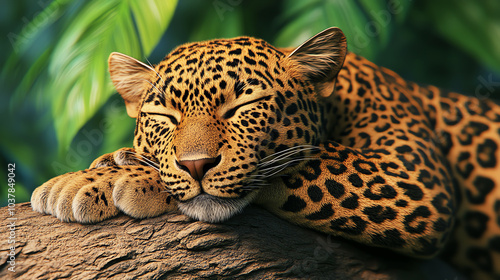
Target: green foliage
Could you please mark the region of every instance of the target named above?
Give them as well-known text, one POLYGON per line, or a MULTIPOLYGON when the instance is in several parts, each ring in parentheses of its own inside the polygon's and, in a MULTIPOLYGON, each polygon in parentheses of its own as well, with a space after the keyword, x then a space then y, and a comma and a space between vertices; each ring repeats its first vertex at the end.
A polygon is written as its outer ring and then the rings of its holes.
POLYGON ((424 9, 425 14, 443 37, 449 40, 453 44, 462 48, 486 65, 500 72, 500 1, 494 0, 479 1, 453 0, 442 0, 440 1, 429 1, 425 2, 424 9))
POLYGON ((200 41, 223 37, 228 38, 240 36, 242 35, 244 29, 242 19, 242 9, 235 9, 227 6, 225 7, 213 7, 216 9, 232 9, 228 12, 221 12, 225 10, 214 10, 214 12, 205 13, 202 18, 197 28, 193 29, 190 35, 190 41, 200 41), (214 24, 220 22, 225 24, 214 24))
POLYGON ((334 26, 340 27, 346 35, 348 43, 349 50, 371 59, 373 59, 377 54, 388 42, 392 31, 395 25, 401 23, 404 19, 410 6, 411 1, 362 0, 364 1, 327 1, 317 0, 313 1, 287 0, 284 5, 283 20, 288 23, 279 34, 276 40, 277 45, 284 46, 297 46, 318 32, 329 27, 334 26))
MULTIPOLYGON (((56 17, 78 6, 78 12, 66 21, 67 26, 56 39, 55 44, 49 45, 29 70, 22 83, 24 85, 34 85, 35 93, 42 103, 51 107, 60 151, 66 152, 73 138, 81 127, 87 122, 106 101, 114 91, 109 79, 107 69, 107 58, 111 52, 116 51, 140 58, 147 57, 156 45, 164 32, 171 18, 176 5, 176 0, 123 1, 119 0, 95 0, 73 5, 65 5, 55 1, 47 9, 59 10, 48 17, 56 17)), ((22 57, 15 53, 9 62, 9 66, 15 65, 22 57)), ((27 92, 26 87, 21 87, 17 93, 19 98, 25 98, 27 92)), ((33 41, 25 41, 16 48, 27 49, 26 45, 34 43, 33 41)), ((47 15, 42 14, 37 17, 47 15)), ((26 28, 23 32, 28 32, 26 28)))

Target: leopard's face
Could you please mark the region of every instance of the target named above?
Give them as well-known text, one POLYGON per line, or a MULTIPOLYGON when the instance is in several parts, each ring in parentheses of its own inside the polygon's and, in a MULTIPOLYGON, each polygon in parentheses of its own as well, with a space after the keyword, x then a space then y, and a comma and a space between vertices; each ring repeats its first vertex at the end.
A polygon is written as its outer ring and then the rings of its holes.
MULTIPOLYGON (((132 100, 117 88, 126 101, 129 114, 137 118, 134 146, 137 152, 151 154, 159 163, 159 172, 166 188, 179 202, 179 207, 185 214, 200 220, 215 222, 224 220, 238 212, 255 198, 260 188, 266 185, 269 178, 280 173, 287 167, 296 163, 324 138, 323 110, 313 84, 301 74, 296 63, 286 53, 271 46, 264 41, 245 37, 188 44, 178 47, 154 68, 141 64, 142 91, 140 99, 132 100)), ((117 73, 113 74, 113 66, 110 61, 112 79, 117 73)))

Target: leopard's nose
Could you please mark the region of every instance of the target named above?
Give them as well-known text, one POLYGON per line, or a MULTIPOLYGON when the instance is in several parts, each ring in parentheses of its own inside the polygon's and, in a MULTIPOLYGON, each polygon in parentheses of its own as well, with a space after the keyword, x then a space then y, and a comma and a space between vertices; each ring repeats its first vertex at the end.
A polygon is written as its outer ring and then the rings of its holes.
POLYGON ((216 166, 220 163, 221 157, 219 156, 215 158, 208 158, 193 160, 182 160, 177 162, 178 166, 182 169, 189 173, 191 177, 198 181, 201 181, 205 174, 212 168, 216 166))

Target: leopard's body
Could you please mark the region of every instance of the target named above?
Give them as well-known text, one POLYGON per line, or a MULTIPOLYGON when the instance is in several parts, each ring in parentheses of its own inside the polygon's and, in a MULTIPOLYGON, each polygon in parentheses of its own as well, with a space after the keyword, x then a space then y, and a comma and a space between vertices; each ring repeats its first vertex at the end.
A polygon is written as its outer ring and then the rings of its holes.
POLYGON ((177 209, 194 218, 211 222, 222 221, 241 211, 248 203, 253 202, 294 223, 372 246, 387 248, 408 255, 426 258, 435 256, 447 245, 452 248, 451 262, 475 279, 500 278, 500 149, 500 106, 490 101, 442 91, 432 86, 423 87, 404 80, 396 74, 346 50, 345 38, 339 29, 331 28, 317 35, 296 49, 277 49, 261 40, 245 37, 186 44, 176 49, 154 68, 121 54, 111 54, 110 71, 113 82, 125 101, 129 115, 138 118, 133 149, 122 149, 98 158, 88 170, 62 175, 47 182, 32 193, 32 205, 35 210, 52 214, 65 221, 96 222, 118 214, 120 210, 134 217, 145 218, 177 209))

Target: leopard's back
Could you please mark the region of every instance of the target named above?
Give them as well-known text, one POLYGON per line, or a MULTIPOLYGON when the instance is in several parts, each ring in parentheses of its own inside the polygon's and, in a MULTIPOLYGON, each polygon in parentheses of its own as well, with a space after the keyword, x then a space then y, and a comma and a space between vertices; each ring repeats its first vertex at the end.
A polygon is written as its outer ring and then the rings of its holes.
MULTIPOLYGON (((350 53, 346 59, 344 70, 339 73, 339 88, 346 93, 337 95, 332 105, 337 112, 336 118, 344 121, 335 126, 331 138, 348 146, 357 146, 361 148, 376 148, 384 144, 397 145, 398 139, 412 134, 416 140, 412 148, 419 152, 414 157, 405 159, 405 164, 410 167, 416 165, 424 166, 428 171, 435 170, 450 174, 450 180, 443 191, 438 191, 429 202, 437 206, 442 205, 444 198, 451 194, 455 205, 453 231, 444 256, 468 273, 480 270, 488 274, 475 274, 474 278, 481 279, 489 277, 488 273, 500 274, 500 166, 498 162, 500 158, 500 105, 491 100, 476 98, 442 90, 433 86, 422 86, 405 80, 395 73, 350 53), (405 135, 390 130, 403 122, 407 130, 405 135), (377 98, 367 98, 367 87, 376 92, 377 98), (424 153, 423 142, 431 143, 429 153, 424 153), (376 115, 376 111, 383 111, 376 115)), ((423 181, 429 190, 435 189, 439 179, 424 171, 417 180, 423 181)))
MULTIPOLYGON (((493 272, 498 277, 500 273, 500 165, 498 161, 500 157, 500 106, 492 100, 475 98, 444 91, 441 95, 440 102, 441 113, 438 122, 438 129, 436 135, 436 141, 441 146, 451 167, 453 177, 458 187, 460 206, 457 212, 457 224, 449 248, 448 257, 465 270, 471 272, 478 268, 486 272, 493 272)), ((480 274, 478 279, 488 277, 480 274)))

